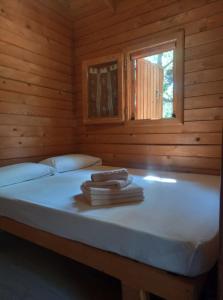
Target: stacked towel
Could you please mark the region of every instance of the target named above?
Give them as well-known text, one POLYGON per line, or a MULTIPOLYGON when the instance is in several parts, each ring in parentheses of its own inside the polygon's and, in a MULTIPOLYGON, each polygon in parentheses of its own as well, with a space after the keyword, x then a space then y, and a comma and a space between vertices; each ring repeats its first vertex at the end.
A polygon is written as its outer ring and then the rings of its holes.
POLYGON ((128 178, 128 170, 126 169, 116 169, 118 170, 107 171, 103 172, 95 173, 91 175, 91 180, 94 182, 101 182, 111 180, 127 180, 128 178))
POLYGON ((125 187, 132 183, 132 178, 129 178, 125 180, 118 180, 112 179, 114 180, 100 181, 102 182, 96 181, 86 181, 83 185, 83 187, 88 188, 105 188, 116 189, 120 189, 125 187))
POLYGON ((100 205, 106 205, 122 203, 129 202, 138 202, 143 200, 143 189, 132 182, 132 178, 128 177, 128 171, 125 169, 118 169, 120 170, 109 171, 97 173, 91 175, 91 181, 87 181, 82 184, 81 187, 84 197, 89 204, 93 206, 100 205))

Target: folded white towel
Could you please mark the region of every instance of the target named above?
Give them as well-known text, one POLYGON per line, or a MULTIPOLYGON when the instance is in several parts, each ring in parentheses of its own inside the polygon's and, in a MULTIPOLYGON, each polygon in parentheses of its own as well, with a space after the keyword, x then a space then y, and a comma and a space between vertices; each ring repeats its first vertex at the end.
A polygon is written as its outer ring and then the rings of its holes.
POLYGON ((139 193, 143 193, 143 189, 137 185, 133 183, 132 183, 121 189, 102 188, 96 187, 85 187, 83 183, 81 186, 81 190, 85 193, 99 195, 129 195, 139 193))
POLYGON ((88 187, 86 188, 83 183, 81 187, 83 194, 84 197, 89 204, 94 206, 99 205, 106 205, 131 202, 138 202, 143 201, 144 198, 143 193, 143 189, 135 184, 131 184, 121 189, 117 189, 88 187))
POLYGON ((131 203, 140 202, 144 200, 143 196, 131 197, 124 197, 115 199, 113 198, 105 198, 101 199, 94 195, 88 196, 87 198, 84 194, 85 201, 92 206, 100 206, 111 205, 115 205, 125 203, 131 203))
POLYGON ((102 200, 100 201, 107 200, 111 200, 128 199, 133 199, 137 198, 139 199, 143 199, 143 193, 138 193, 130 195, 99 195, 93 194, 83 193, 84 197, 90 200, 102 200))
POLYGON ((82 184, 81 188, 85 199, 89 204, 93 206, 100 205, 109 205, 121 203, 125 203, 130 202, 128 203, 144 201, 143 200, 143 189, 135 184, 131 184, 126 187, 122 189, 97 188, 88 188, 86 189, 82 184))
POLYGON ((126 169, 116 169, 116 170, 100 172, 99 173, 95 173, 91 175, 91 180, 95 182, 101 181, 116 180, 127 180, 128 178, 128 170, 126 169))
POLYGON ((83 183, 83 187, 86 189, 93 188, 105 188, 116 189, 120 189, 125 187, 132 183, 132 179, 130 176, 128 179, 124 180, 117 180, 99 181, 90 181, 90 180, 83 183))
POLYGON ((100 205, 108 205, 128 202, 129 203, 143 201, 144 197, 143 193, 143 189, 137 185, 132 183, 132 178, 129 178, 127 169, 117 169, 117 170, 95 173, 91 175, 91 181, 87 181, 82 184, 81 187, 82 192, 85 199, 89 204, 93 206, 100 205))

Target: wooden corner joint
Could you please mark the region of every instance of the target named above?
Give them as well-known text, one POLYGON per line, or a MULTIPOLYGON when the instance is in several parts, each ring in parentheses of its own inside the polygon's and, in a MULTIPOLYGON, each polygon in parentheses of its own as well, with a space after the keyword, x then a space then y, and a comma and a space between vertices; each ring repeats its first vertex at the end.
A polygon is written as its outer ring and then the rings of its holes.
POLYGON ((122 300, 148 300, 150 299, 149 294, 145 293, 143 290, 139 290, 131 288, 131 287, 126 285, 122 283, 122 300))
POLYGON ((104 0, 105 4, 114 12, 116 11, 116 3, 117 5, 116 0, 104 0))

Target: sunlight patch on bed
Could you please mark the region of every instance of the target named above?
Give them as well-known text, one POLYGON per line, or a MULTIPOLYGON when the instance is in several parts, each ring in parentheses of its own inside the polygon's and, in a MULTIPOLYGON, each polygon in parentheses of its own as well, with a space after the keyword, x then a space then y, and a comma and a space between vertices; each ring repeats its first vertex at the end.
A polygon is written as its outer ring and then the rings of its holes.
POLYGON ((145 180, 158 182, 171 183, 176 183, 177 181, 176 179, 168 178, 162 178, 162 177, 147 175, 149 176, 145 176, 143 179, 145 180))

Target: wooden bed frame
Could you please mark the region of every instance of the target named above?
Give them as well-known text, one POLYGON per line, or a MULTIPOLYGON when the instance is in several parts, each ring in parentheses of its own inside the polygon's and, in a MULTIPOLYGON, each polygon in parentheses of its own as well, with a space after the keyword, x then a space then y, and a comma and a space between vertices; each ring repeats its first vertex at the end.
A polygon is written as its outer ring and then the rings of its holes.
POLYGON ((195 300, 199 299, 199 296, 206 279, 206 274, 195 278, 189 278, 172 274, 149 266, 124 257, 77 242, 63 238, 29 226, 25 225, 4 217, 0 217, 0 229, 19 237, 51 250, 59 254, 67 257, 103 272, 120 280, 122 284, 122 294, 123 300, 149 300, 150 298, 149 294, 151 293, 168 300, 195 300))
MULTIPOLYGON (((223 230, 223 145, 222 143, 221 150, 221 180, 220 199, 220 207, 219 226, 219 231, 220 237, 219 250, 218 269, 218 300, 223 300, 223 240, 222 236, 223 230)), ((223 140, 223 134, 222 136, 222 142, 223 140)))

